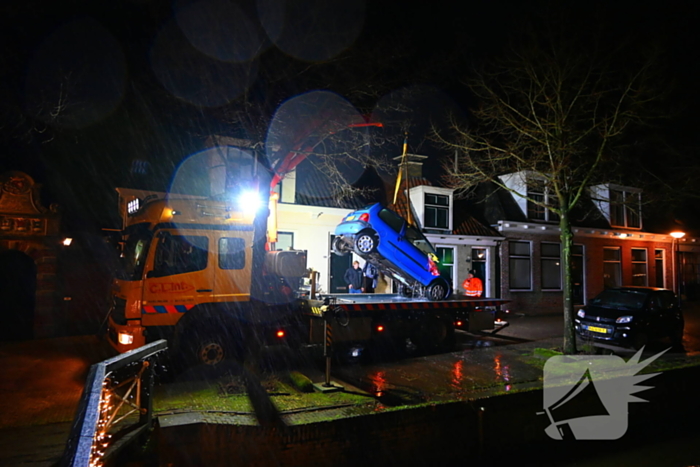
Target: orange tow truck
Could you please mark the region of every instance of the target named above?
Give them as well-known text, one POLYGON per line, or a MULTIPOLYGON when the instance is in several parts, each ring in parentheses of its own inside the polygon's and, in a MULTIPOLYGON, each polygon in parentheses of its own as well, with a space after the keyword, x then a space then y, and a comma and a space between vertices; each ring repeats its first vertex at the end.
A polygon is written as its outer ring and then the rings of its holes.
POLYGON ((274 171, 260 163, 261 158, 251 150, 237 150, 228 167, 248 167, 232 178, 224 195, 206 197, 175 194, 137 192, 118 188, 124 212, 124 227, 122 233, 122 268, 113 280, 107 330, 108 341, 118 352, 125 352, 164 337, 181 360, 196 364, 215 365, 228 358, 243 358, 246 353, 267 345, 315 346, 324 344, 324 319, 335 326, 334 345, 346 349, 366 348, 380 341, 411 342, 427 349, 449 349, 453 342, 455 326, 471 330, 493 329, 495 308, 506 302, 495 299, 458 299, 439 302, 412 300, 396 295, 310 297, 299 292, 301 279, 308 274, 305 251, 269 251, 269 243, 274 237, 276 194, 270 195, 270 186, 278 181, 274 171))

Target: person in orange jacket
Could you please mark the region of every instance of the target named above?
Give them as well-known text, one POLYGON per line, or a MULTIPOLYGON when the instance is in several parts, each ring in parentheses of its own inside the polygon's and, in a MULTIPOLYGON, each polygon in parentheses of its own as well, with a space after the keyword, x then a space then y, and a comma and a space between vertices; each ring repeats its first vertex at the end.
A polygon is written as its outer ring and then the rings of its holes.
POLYGON ((463 282, 462 286, 465 290, 466 296, 476 298, 483 296, 483 284, 482 280, 475 276, 476 272, 475 270, 470 270, 467 277, 463 282))

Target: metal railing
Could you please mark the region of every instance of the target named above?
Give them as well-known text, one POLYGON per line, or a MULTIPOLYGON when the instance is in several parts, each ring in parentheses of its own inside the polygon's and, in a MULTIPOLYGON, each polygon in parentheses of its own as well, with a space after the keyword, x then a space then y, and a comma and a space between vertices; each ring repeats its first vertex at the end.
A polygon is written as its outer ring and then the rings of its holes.
POLYGON ((155 356, 167 349, 167 341, 160 340, 91 366, 61 462, 60 466, 82 467, 102 465, 107 450, 114 447, 110 440, 118 436, 123 445, 125 439, 134 439, 152 427, 152 394, 154 379, 155 356), (136 416, 139 418, 131 423, 127 423, 136 416))

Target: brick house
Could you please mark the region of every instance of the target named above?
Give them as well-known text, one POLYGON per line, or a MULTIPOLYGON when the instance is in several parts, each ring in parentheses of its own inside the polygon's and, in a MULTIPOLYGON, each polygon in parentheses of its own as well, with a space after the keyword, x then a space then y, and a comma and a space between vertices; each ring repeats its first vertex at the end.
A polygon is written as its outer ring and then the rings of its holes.
MULTIPOLYGON (((698 255, 700 248, 695 238, 674 239, 668 232, 646 230, 644 225, 642 191, 637 188, 606 184, 589 188, 588 196, 572 214, 574 241, 572 264, 574 305, 582 305, 605 288, 622 285, 653 286, 679 290, 686 296, 698 283, 698 255)), ((562 273, 560 265, 561 251, 557 215, 511 192, 497 188, 492 184, 485 184, 477 189, 477 195, 471 207, 478 217, 498 231, 504 239, 499 248, 500 296, 512 300, 511 310, 530 314, 562 310, 562 273)), ((523 172, 501 176, 501 181, 511 190, 529 197, 546 201, 548 195, 545 185, 531 173, 523 172)))

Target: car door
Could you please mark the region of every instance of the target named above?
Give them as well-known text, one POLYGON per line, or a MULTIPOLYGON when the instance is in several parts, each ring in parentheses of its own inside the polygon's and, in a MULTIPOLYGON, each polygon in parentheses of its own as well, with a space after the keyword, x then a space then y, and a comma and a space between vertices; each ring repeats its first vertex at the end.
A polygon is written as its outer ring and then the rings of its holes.
POLYGON ((379 236, 378 252, 382 257, 395 266, 403 271, 410 272, 405 270, 408 267, 406 255, 403 250, 404 246, 403 238, 406 227, 406 221, 392 211, 384 208, 377 214, 381 222, 372 223, 379 236))
POLYGON ((415 227, 404 224, 398 239, 398 243, 400 255, 404 270, 425 285, 429 282, 428 276, 430 276, 429 267, 429 262, 426 254, 416 246, 416 242, 426 241, 424 237, 415 227))

